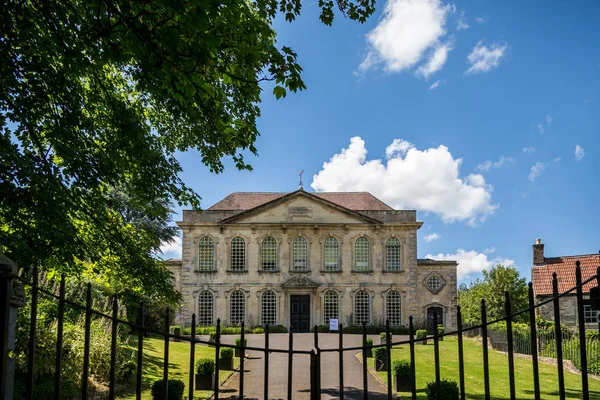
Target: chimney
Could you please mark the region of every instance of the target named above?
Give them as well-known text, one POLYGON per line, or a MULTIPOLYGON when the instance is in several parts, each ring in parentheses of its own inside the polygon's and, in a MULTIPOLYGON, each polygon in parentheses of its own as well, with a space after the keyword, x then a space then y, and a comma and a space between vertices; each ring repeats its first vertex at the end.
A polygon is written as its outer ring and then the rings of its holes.
POLYGON ((535 243, 533 246, 533 265, 544 265, 545 263, 544 250, 544 244, 541 243, 541 239, 537 238, 535 243))

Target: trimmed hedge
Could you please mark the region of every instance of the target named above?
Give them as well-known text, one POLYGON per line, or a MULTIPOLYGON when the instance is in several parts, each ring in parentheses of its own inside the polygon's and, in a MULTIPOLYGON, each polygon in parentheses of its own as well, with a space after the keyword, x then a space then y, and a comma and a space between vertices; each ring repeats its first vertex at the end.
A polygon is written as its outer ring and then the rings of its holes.
MULTIPOLYGON (((184 383, 180 380, 172 379, 168 379, 168 400, 182 400, 184 392, 185 387, 184 383)), ((161 379, 154 382, 151 389, 151 395, 153 400, 163 400, 164 390, 164 383, 165 381, 161 379)))
POLYGON ((445 380, 441 380, 439 387, 439 394, 437 391, 437 386, 435 381, 427 384, 426 392, 428 400, 459 400, 459 387, 457 382, 453 381, 445 380))
POLYGON ((210 358, 201 358, 203 359, 199 359, 196 363, 196 373, 200 375, 209 375, 214 373, 215 372, 216 364, 214 360, 210 358))
POLYGON ((416 333, 416 338, 419 339, 423 339, 427 338, 428 334, 428 331, 426 330, 417 330, 416 333))
POLYGON ((233 358, 234 354, 234 349, 230 348, 222 348, 220 351, 220 358, 225 359, 229 359, 233 358))
POLYGON ((402 376, 410 376, 411 374, 411 365, 409 361, 407 360, 394 360, 392 364, 392 371, 393 375, 402 376))
POLYGON ((376 359, 383 360, 387 359, 387 352, 385 347, 378 347, 374 349, 373 348, 374 358, 376 359))

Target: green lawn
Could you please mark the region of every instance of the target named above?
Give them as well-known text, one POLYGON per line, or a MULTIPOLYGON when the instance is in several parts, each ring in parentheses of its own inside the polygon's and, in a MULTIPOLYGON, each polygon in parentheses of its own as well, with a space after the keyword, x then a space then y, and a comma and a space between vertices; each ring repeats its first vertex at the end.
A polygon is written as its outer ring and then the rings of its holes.
MULTIPOLYGON (((142 399, 151 400, 151 395, 150 389, 153 382, 162 378, 163 370, 164 340, 160 339, 148 338, 144 340, 143 375, 143 390, 142 399)), ((182 380, 185 385, 184 399, 187 399, 189 378, 190 344, 183 342, 170 342, 169 347, 169 378, 182 380)), ((124 400, 135 399, 135 380, 119 387, 117 397, 124 400)), ((195 347, 195 359, 206 358, 210 358, 214 359, 215 353, 215 348, 197 344, 195 347)), ((213 392, 209 391, 195 391, 194 399, 205 399, 213 392)), ((221 383, 233 373, 229 371, 220 371, 219 376, 221 383)), ((239 366, 239 358, 235 358, 235 367, 239 366)), ((134 340, 132 344, 134 349, 137 349, 137 344, 134 340)), ((137 357, 134 353, 134 359, 137 357)))
MULTIPOLYGON (((484 399, 484 388, 482 351, 481 343, 475 340, 465 338, 463 342, 465 373, 465 385, 466 399, 484 399)), ((492 399, 510 399, 508 368, 508 359, 506 355, 489 349, 490 382, 491 394, 492 399)), ((428 345, 415 344, 416 375, 418 399, 426 399, 425 389, 427 382, 435 381, 434 347, 431 339, 428 345)), ((446 338, 440 345, 440 364, 441 378, 451 380, 459 381, 458 367, 458 347, 456 338, 446 338)), ((533 377, 531 360, 515 357, 515 368, 516 398, 521 399, 533 399, 533 377)), ((539 362, 541 399, 553 399, 558 398, 558 387, 557 370, 555 366, 539 362)), ((581 376, 571 373, 565 372, 565 385, 568 399, 581 398, 581 376)), ((392 349, 392 359, 410 359, 409 345, 392 349)), ((589 379, 590 399, 600 399, 600 381, 593 379, 589 379)), ((383 372, 377 372, 383 381, 387 383, 387 374, 383 372)), ((368 366, 373 367, 374 360, 370 357, 368 366)), ((410 398, 410 393, 402 393, 404 398, 410 398)))

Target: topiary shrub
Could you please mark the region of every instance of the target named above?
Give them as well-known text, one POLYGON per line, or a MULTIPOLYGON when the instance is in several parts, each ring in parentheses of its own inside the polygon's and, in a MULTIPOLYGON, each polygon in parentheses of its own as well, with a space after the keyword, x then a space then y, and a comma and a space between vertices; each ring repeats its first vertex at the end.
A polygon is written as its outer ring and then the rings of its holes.
POLYGON ((234 352, 232 348, 222 348, 220 351, 220 358, 225 359, 229 359, 233 358, 234 352))
POLYGON ((225 370, 233 370, 233 363, 234 349, 230 348, 222 348, 220 351, 220 356, 219 365, 220 369, 225 370))
POLYGON ((265 332, 265 329, 262 327, 255 327, 252 331, 253 334, 261 334, 265 332))
POLYGON ((365 349, 366 357, 369 358, 373 357, 373 351, 372 347, 373 345, 373 341, 371 338, 367 338, 365 343, 363 345, 367 348, 365 349))
POLYGON ((416 333, 416 338, 419 339, 424 339, 422 342, 425 346, 427 343, 428 330, 417 330, 416 333))
POLYGON ((382 347, 378 347, 374 349, 375 367, 376 371, 382 371, 386 369, 387 365, 387 352, 386 348, 382 347))
MULTIPOLYGON (((380 332, 380 344, 386 344, 387 335, 386 332, 382 332, 381 334, 380 332)), ((392 335, 390 332, 390 340, 392 340, 392 335)))
POLYGON ((459 400, 459 390, 458 383, 454 381, 445 380, 441 380, 439 386, 439 392, 438 394, 436 382, 429 382, 426 389, 427 399, 430 400, 459 400))
POLYGON ((438 339, 441 341, 443 341, 444 337, 440 335, 443 335, 445 333, 445 329, 443 325, 438 325, 437 330, 438 339))
POLYGON ((411 366, 410 361, 406 360, 395 360, 392 364, 392 371, 393 375, 398 376, 410 376, 411 374, 411 366))
POLYGON ((392 370, 395 390, 399 392, 408 392, 412 390, 411 365, 408 360, 395 360, 392 364, 392 370))
POLYGON ((269 327, 269 332, 272 333, 288 333, 288 331, 286 327, 282 325, 275 325, 269 327))
MULTIPOLYGON (((185 386, 181 380, 169 379, 168 382, 168 400, 182 400, 184 392, 185 386)), ((152 385, 151 391, 151 395, 153 400, 163 400, 165 384, 164 386, 164 380, 156 380, 152 385)))
MULTIPOLYGON (((236 338, 235 342, 235 346, 242 346, 242 342, 241 338, 236 338)), ((237 348, 235 350, 235 355, 236 357, 240 357, 242 353, 241 349, 237 348)), ((245 348, 247 345, 247 340, 248 339, 244 338, 244 342, 243 344, 245 348)))
POLYGON ((203 359, 199 359, 196 363, 196 373, 199 375, 209 375, 214 373, 215 369, 215 362, 213 359, 209 358, 201 358, 203 359))

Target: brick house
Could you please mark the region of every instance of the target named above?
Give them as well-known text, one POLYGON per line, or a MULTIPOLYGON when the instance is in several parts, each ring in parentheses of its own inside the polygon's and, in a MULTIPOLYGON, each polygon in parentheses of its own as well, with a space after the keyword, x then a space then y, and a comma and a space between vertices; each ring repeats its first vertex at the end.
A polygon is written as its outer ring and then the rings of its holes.
MULTIPOLYGON (((557 276, 559 293, 565 292, 576 286, 576 261, 580 262, 583 282, 596 274, 597 269, 600 265, 600 254, 593 254, 569 256, 545 257, 543 244, 538 238, 533 246, 532 280, 536 303, 552 297, 553 290, 552 285, 553 273, 556 272, 557 276)), ((576 293, 574 292, 560 299, 561 322, 568 326, 576 326, 578 322, 576 293)), ((597 286, 596 282, 592 281, 584 285, 584 305, 585 321, 589 328, 597 328, 599 320, 598 311, 592 310, 589 304, 589 292, 591 288, 597 286)), ((538 309, 538 315, 547 320, 553 320, 553 303, 548 303, 538 309)))

